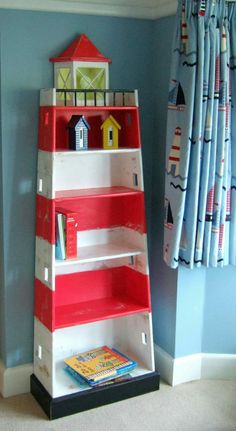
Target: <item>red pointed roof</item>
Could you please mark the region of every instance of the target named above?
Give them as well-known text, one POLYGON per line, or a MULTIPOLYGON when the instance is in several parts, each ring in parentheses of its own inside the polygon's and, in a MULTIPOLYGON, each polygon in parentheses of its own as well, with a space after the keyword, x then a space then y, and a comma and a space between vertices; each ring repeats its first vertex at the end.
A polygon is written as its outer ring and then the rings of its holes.
POLYGON ((83 34, 76 38, 69 47, 56 57, 51 58, 50 61, 55 62, 79 61, 87 61, 102 62, 106 62, 110 63, 111 59, 105 57, 95 46, 88 38, 85 34, 83 34))

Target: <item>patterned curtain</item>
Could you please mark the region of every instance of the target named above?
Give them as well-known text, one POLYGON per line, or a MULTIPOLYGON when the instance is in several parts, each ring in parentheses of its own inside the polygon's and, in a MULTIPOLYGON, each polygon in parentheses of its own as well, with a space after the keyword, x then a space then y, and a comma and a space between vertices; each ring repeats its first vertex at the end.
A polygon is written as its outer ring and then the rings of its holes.
POLYGON ((203 265, 217 267, 236 263, 236 3, 229 3, 223 0, 179 0, 174 39, 168 105, 165 199, 164 259, 170 267, 176 268, 180 263, 190 268, 203 265))

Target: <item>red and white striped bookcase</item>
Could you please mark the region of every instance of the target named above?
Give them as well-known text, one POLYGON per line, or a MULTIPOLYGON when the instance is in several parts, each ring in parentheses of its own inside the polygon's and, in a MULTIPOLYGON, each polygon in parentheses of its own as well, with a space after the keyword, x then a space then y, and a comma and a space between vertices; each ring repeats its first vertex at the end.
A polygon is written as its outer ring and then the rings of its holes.
POLYGON ((66 90, 63 98, 63 90, 49 89, 42 90, 40 99, 37 189, 35 290, 34 359, 34 373, 31 377, 31 391, 51 419, 59 417, 154 390, 159 389, 159 376, 154 367, 152 324, 143 181, 138 102, 137 91, 111 90, 100 91, 99 100, 94 90, 94 100, 87 105, 86 91, 70 91, 66 90), (65 372, 64 358, 103 345, 109 345, 134 359, 138 365, 131 373, 132 378, 128 381, 95 388, 81 388, 76 381, 65 372), (77 214, 76 235, 77 257, 60 260, 55 257, 56 230, 55 225, 56 213, 62 208, 77 214), (72 151, 69 144, 68 123, 73 115, 83 116, 89 124, 88 147, 85 151, 72 151), (111 115, 120 124, 118 149, 104 149, 101 124, 111 115))

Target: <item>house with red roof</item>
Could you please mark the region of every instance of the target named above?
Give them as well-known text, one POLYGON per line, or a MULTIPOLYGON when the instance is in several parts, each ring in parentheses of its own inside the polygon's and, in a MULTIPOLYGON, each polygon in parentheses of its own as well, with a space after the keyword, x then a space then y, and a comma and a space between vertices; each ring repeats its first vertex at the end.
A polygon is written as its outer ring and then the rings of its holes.
POLYGON ((78 37, 59 55, 50 59, 50 61, 54 63, 54 87, 58 89, 70 90, 71 89, 83 89, 87 90, 104 89, 109 88, 109 71, 108 67, 111 60, 102 54, 85 34, 83 34, 78 37))

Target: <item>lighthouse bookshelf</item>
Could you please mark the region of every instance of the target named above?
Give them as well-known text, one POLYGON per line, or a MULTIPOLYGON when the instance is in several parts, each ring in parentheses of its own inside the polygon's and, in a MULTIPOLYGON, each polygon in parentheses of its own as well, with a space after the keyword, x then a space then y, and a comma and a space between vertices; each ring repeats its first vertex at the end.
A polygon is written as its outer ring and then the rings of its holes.
POLYGON ((152 325, 144 200, 138 100, 137 91, 94 89, 57 89, 41 90, 39 124, 39 144, 37 194, 36 240, 34 373, 31 377, 31 391, 50 419, 56 418, 158 389, 159 385, 159 376, 154 367, 152 325), (112 347, 134 359, 138 364, 128 380, 93 388, 79 385, 77 381, 66 373, 64 361, 68 357, 104 345, 112 347), (56 213, 60 208, 78 214, 77 257, 61 260, 55 258, 55 223, 56 213), (74 151, 70 149, 67 125, 73 115, 84 117, 89 125, 88 147, 81 151, 74 151), (119 148, 104 149, 102 123, 111 116, 115 118, 119 127, 119 148))

